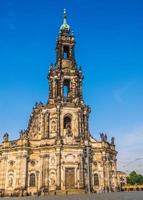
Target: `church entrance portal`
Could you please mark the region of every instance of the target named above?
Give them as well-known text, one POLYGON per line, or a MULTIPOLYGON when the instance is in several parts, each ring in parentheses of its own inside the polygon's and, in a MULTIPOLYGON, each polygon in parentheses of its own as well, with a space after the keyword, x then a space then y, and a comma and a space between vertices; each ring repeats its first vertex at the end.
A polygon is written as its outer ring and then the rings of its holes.
POLYGON ((65 171, 65 183, 66 189, 74 189, 75 185, 75 169, 73 168, 66 168, 65 171))

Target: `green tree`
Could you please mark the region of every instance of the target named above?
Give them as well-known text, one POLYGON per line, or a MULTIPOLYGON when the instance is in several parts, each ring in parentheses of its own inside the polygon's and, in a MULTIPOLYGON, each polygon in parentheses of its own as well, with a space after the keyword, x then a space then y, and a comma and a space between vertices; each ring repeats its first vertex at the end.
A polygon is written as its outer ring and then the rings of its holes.
POLYGON ((143 176, 139 174, 134 171, 132 172, 131 172, 127 178, 127 183, 133 185, 138 184, 136 185, 140 185, 143 184, 143 176))

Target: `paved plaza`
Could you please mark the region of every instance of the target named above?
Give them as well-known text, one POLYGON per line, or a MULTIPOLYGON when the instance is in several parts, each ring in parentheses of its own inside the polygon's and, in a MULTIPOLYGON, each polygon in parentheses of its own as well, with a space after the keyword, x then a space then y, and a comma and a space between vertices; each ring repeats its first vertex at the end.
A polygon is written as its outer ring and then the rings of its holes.
POLYGON ((36 199, 43 200, 143 200, 143 193, 142 191, 138 191, 136 192, 124 192, 108 193, 100 194, 80 195, 58 196, 53 196, 37 197, 25 197, 17 198, 13 197, 9 198, 2 198, 4 199, 21 200, 38 200, 36 199))

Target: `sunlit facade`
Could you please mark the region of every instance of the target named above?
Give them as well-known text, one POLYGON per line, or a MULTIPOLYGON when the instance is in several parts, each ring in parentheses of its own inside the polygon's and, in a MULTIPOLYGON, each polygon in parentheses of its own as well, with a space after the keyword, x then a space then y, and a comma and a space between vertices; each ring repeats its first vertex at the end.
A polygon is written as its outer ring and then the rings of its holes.
POLYGON ((83 98, 82 87, 83 76, 81 67, 78 67, 76 62, 74 53, 75 49, 75 39, 74 34, 70 31, 70 27, 67 23, 66 15, 66 11, 64 11, 64 19, 56 43, 56 64, 50 66, 48 77, 49 85, 49 96, 47 104, 39 103, 36 104, 30 117, 28 127, 26 131, 21 131, 19 139, 12 141, 9 140, 9 135, 6 133, 3 138, 3 142, 0 147, 0 190, 2 194, 7 195, 16 194, 18 195, 33 194, 38 192, 42 194, 56 193, 77 192, 92 192, 115 191, 117 187, 117 162, 116 157, 117 153, 115 149, 114 138, 111 139, 111 142, 108 142, 106 134, 101 133, 101 139, 99 142, 91 136, 89 129, 89 121, 90 107, 86 105, 83 98))

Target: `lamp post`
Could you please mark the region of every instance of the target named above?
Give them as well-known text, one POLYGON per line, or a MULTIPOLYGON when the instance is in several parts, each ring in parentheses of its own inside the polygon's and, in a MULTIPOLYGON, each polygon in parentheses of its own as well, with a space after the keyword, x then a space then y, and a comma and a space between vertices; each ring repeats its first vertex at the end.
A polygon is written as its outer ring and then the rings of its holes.
POLYGON ((39 171, 36 171, 37 184, 37 198, 38 196, 38 183, 39 171))

